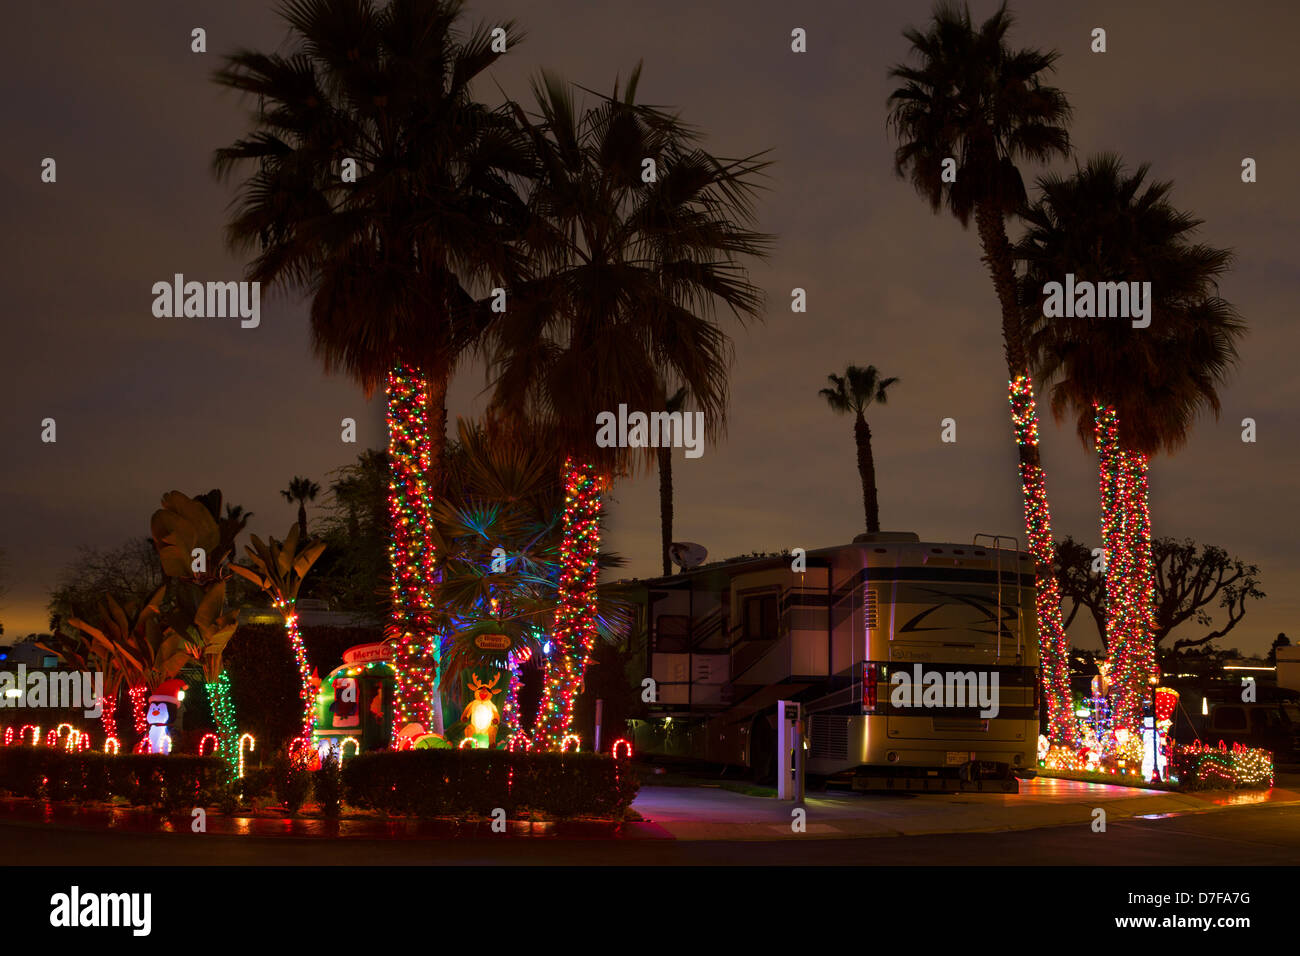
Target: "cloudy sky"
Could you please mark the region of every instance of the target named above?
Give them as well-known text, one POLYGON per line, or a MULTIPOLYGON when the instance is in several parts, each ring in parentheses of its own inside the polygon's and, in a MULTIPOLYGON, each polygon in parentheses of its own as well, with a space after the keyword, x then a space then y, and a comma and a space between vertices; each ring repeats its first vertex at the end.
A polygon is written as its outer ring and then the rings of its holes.
MULTIPOLYGON (((208 175, 211 153, 246 130, 246 105, 209 81, 222 52, 277 48, 287 37, 269 2, 137 0, 114 4, 46 0, 13 8, 0 43, 5 109, 0 376, 5 392, 0 430, 0 546, 7 554, 6 638, 44 628, 47 593, 80 545, 110 547, 143 533, 163 491, 217 488, 255 513, 254 531, 281 534, 296 512, 277 495, 295 473, 323 479, 357 451, 339 441, 340 418, 358 419, 360 448, 384 445, 382 409, 342 378, 327 378, 309 352, 304 303, 281 298, 263 302, 261 327, 241 330, 236 320, 154 318, 150 286, 179 272, 198 280, 238 279, 244 264, 224 249, 221 226, 232 191, 208 175), (42 158, 57 159, 57 184, 40 183, 42 158), (207 30, 208 54, 190 52, 192 28, 207 30), (40 422, 57 419, 57 444, 42 443, 40 422)), ((643 59, 642 99, 679 108, 722 156, 770 149, 775 161, 761 207, 761 227, 779 237, 772 257, 752 272, 770 299, 765 323, 737 333, 728 438, 696 460, 676 458, 676 539, 702 542, 713 556, 847 542, 863 522, 850 420, 833 416, 816 394, 829 372, 868 362, 903 380, 872 418, 883 526, 935 540, 968 541, 976 531, 1023 535, 995 299, 973 234, 927 208, 893 172, 884 121, 889 67, 907 55, 900 31, 927 18, 930 3, 834 0, 799 6, 776 0, 474 0, 468 12, 488 24, 515 17, 529 34, 492 72, 510 96, 526 97, 528 78, 545 66, 602 91, 643 59), (807 289, 808 313, 790 312, 790 289, 807 289), (939 421, 957 419, 957 443, 941 444, 939 421), (807 30, 808 53, 790 52, 792 28, 807 30)), ((1267 599, 1254 606, 1227 643, 1261 651, 1280 629, 1297 636, 1296 484, 1300 407, 1293 304, 1300 298, 1295 46, 1300 10, 1272 2, 1071 3, 1021 0, 1014 41, 1062 52, 1056 79, 1076 109, 1072 135, 1080 155, 1111 150, 1175 182, 1174 203, 1206 220, 1201 239, 1236 249, 1239 263, 1221 287, 1251 325, 1220 421, 1203 419, 1187 449, 1152 466, 1154 532, 1218 544, 1260 566, 1267 599), (1259 182, 1242 184, 1239 166, 1246 155, 1258 160, 1259 182), (1092 28, 1107 30, 1108 53, 1089 52, 1092 28), (1241 419, 1258 421, 1258 443, 1241 442, 1241 419)), ((1057 532, 1097 542, 1095 465, 1070 427, 1044 426, 1044 453, 1057 532)), ((651 475, 616 487, 607 540, 641 576, 658 571, 657 487, 651 475)), ((451 416, 482 410, 484 369, 464 367, 451 389, 451 416)), ((979 0, 972 9, 982 20, 995 4, 979 0)))

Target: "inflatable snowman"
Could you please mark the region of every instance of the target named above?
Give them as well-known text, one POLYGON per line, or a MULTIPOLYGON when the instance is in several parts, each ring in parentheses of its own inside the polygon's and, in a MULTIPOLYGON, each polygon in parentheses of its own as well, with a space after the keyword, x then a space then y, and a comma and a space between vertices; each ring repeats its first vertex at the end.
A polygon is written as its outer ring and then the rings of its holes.
POLYGON ((175 679, 162 682, 149 699, 149 706, 146 717, 148 728, 149 754, 171 753, 172 745, 172 728, 179 713, 180 700, 183 695, 185 684, 180 680, 175 679))

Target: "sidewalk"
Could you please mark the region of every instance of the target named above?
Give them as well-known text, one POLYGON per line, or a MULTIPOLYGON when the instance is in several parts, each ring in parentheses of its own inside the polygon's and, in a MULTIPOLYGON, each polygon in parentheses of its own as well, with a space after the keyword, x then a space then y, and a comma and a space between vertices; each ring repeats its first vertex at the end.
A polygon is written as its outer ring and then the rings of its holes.
MULTIPOLYGON (((599 840, 768 841, 808 837, 830 839, 1019 830, 1072 825, 1091 826, 1094 808, 1104 808, 1108 822, 1129 818, 1203 812, 1234 807, 1300 804, 1300 791, 1277 788, 1263 792, 1216 791, 1182 794, 1045 778, 1022 782, 1020 794, 870 794, 831 792, 808 796, 803 833, 792 829, 794 803, 732 792, 716 786, 644 786, 633 805, 644 821, 620 824, 593 822, 534 823, 510 821, 505 834, 494 833, 488 821, 422 820, 367 818, 328 821, 324 819, 206 815, 206 834, 297 839, 424 840, 500 839, 599 840)), ((28 826, 184 835, 193 831, 189 812, 168 817, 150 810, 123 808, 92 808, 14 799, 0 800, 0 821, 28 826)))

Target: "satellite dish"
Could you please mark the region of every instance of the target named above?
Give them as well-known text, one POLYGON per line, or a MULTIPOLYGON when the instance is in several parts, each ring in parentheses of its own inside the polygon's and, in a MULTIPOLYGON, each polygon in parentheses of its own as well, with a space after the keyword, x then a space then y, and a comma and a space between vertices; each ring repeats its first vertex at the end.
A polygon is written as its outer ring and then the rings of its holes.
POLYGON ((683 571, 691 570, 700 566, 708 554, 707 550, 701 545, 689 542, 675 542, 670 545, 669 553, 671 561, 683 571))

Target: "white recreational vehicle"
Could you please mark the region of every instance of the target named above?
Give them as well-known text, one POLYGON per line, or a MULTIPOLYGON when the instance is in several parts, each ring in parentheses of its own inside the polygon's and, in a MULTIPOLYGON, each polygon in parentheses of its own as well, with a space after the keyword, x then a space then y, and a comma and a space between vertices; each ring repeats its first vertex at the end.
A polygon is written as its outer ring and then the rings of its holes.
POLYGON ((922 543, 915 534, 859 535, 852 544, 809 551, 801 562, 789 555, 727 561, 639 583, 637 631, 645 637, 645 671, 656 683, 648 718, 632 722, 636 752, 687 757, 718 764, 751 767, 760 778, 775 773, 777 700, 798 700, 803 718, 807 774, 850 782, 857 789, 978 790, 1016 791, 1016 774, 1033 775, 1039 729, 1035 562, 1009 538, 977 535, 974 544, 922 543))

